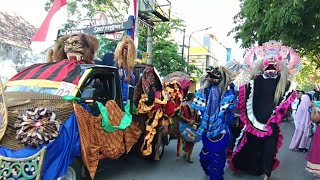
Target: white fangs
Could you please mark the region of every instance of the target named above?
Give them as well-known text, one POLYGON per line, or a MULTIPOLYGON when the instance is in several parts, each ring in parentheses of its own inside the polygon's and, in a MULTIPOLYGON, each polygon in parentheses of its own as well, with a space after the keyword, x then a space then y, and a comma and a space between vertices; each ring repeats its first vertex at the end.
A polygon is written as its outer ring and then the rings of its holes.
POLYGON ((276 71, 276 63, 269 63, 264 69, 264 71, 270 71, 268 70, 276 71), (271 68, 271 69, 270 70, 270 68, 271 68))
POLYGON ((77 61, 83 60, 83 55, 79 53, 67 53, 67 58, 70 60, 79 60, 77 61))

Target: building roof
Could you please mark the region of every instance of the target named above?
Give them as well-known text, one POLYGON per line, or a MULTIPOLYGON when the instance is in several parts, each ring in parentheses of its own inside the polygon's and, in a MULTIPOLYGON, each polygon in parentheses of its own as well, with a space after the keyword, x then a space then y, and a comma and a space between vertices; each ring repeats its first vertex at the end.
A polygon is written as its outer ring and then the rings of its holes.
POLYGON ((36 32, 36 28, 23 18, 17 14, 13 13, 1 12, 0 10, 0 42, 20 47, 26 48, 30 48, 31 39, 35 33, 36 32))

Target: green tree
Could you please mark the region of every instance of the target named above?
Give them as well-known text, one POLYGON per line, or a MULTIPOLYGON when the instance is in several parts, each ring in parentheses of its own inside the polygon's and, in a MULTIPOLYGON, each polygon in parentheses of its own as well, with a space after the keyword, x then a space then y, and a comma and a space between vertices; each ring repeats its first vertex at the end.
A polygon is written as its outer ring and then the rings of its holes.
POLYGON ((302 70, 294 77, 294 81, 298 82, 297 83, 297 89, 300 89, 306 91, 306 92, 309 91, 313 90, 315 87, 315 85, 320 83, 320 71, 317 69, 316 68, 315 62, 310 62, 308 59, 308 57, 304 58, 303 58, 302 62, 303 66, 302 70))
MULTIPOLYGON (((202 74, 201 70, 192 65, 188 65, 185 59, 182 58, 182 53, 178 52, 179 46, 171 35, 173 31, 178 31, 185 28, 184 22, 180 19, 174 18, 167 22, 159 23, 154 25, 152 32, 153 32, 152 36, 153 40, 153 55, 152 60, 153 64, 160 72, 162 76, 169 74, 175 71, 187 72, 187 68, 189 68, 190 72, 196 72, 199 76, 202 74)), ((141 26, 139 29, 139 45, 138 50, 141 52, 146 52, 147 48, 147 31, 145 27, 141 26)))
POLYGON ((97 35, 97 37, 99 41, 98 57, 103 58, 103 55, 106 53, 110 53, 114 52, 116 48, 119 41, 117 40, 111 40, 104 37, 100 35, 97 35))
MULTIPOLYGON (((91 0, 87 1, 83 0, 68 0, 67 8, 70 15, 74 17, 76 19, 72 21, 69 21, 68 25, 72 24, 75 25, 80 18, 89 17, 93 12, 98 11, 100 11, 105 12, 108 17, 112 17, 114 20, 119 21, 123 20, 125 18, 123 12, 127 12, 128 10, 129 4, 129 0, 91 0), (83 9, 87 9, 87 14, 83 14, 83 9)), ((54 0, 48 0, 45 4, 45 10, 48 11, 52 5, 52 4, 54 0)))
POLYGON ((241 46, 247 48, 256 43, 261 44, 270 40, 275 40, 283 42, 283 44, 290 46, 297 50, 301 56, 307 55, 312 58, 308 59, 316 63, 317 67, 320 65, 320 47, 319 49, 320 41, 320 0, 294 0, 290 1, 284 0, 240 0, 241 4, 241 10, 234 18, 235 27, 229 34, 235 33, 235 40, 237 41, 241 40, 241 46))
POLYGON ((312 79, 314 72, 314 68, 311 63, 305 62, 304 61, 304 66, 302 70, 294 77, 294 80, 297 84, 297 89, 301 90, 308 91, 312 90, 315 86, 314 82, 309 80, 312 79))

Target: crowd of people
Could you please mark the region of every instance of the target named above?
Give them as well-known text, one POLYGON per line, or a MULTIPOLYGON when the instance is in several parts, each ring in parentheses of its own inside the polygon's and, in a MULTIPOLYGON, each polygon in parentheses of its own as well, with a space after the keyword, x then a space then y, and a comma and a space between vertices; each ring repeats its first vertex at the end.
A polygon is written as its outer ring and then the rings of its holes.
POLYGON ((297 97, 295 101, 292 105, 292 112, 293 121, 295 126, 295 130, 290 144, 289 149, 298 151, 307 152, 306 158, 307 160, 307 165, 306 170, 312 173, 317 177, 320 177, 320 152, 319 154, 320 146, 320 126, 318 126, 320 122, 320 108, 318 103, 320 99, 320 92, 315 89, 313 95, 309 93, 305 93, 304 91, 297 90, 297 97))
MULTIPOLYGON (((294 101, 291 105, 291 115, 295 126, 295 130, 290 144, 289 149, 296 151, 307 153, 306 155, 307 163, 306 170, 312 173, 315 177, 320 177, 320 152, 319 154, 320 146, 320 126, 317 125, 320 124, 320 107, 318 103, 320 99, 320 92, 315 90, 315 94, 306 93, 300 90, 296 90, 297 95, 294 101)), ((196 126, 197 129, 201 121, 201 114, 197 108, 192 105, 195 98, 196 97, 194 93, 187 93, 184 103, 179 114, 178 119, 180 126, 187 125, 190 127, 196 126)), ((228 162, 232 160, 232 156, 237 137, 239 137, 244 125, 239 118, 239 112, 236 108, 233 124, 230 124, 231 139, 227 149, 224 148, 228 162)), ((178 133, 177 140, 177 159, 179 159, 181 146, 184 152, 183 156, 188 163, 193 163, 192 156, 193 149, 195 142, 184 138, 178 133)), ((182 134, 185 129, 180 129, 182 134)))
POLYGON ((264 43, 260 50, 253 50, 252 57, 248 63, 251 67, 251 76, 247 82, 237 87, 233 84, 235 73, 228 67, 221 66, 208 68, 205 76, 201 82, 201 88, 193 94, 188 94, 185 103, 180 112, 178 120, 180 125, 187 124, 188 128, 180 128, 180 135, 178 135, 177 158, 180 154, 181 141, 184 143, 183 148, 187 162, 191 162, 191 156, 194 143, 200 141, 197 135, 201 136, 202 146, 200 154, 200 163, 205 173, 212 180, 222 180, 226 161, 234 172, 245 172, 254 175, 262 175, 264 180, 268 180, 272 173, 280 164, 277 155, 282 145, 283 137, 281 131, 280 124, 291 115, 295 126, 295 130, 290 144, 289 149, 306 153, 306 170, 312 173, 316 177, 320 178, 320 125, 320 92, 316 90, 313 94, 298 90, 295 83, 291 81, 289 77, 295 75, 291 68, 300 62, 298 55, 276 42, 264 43))

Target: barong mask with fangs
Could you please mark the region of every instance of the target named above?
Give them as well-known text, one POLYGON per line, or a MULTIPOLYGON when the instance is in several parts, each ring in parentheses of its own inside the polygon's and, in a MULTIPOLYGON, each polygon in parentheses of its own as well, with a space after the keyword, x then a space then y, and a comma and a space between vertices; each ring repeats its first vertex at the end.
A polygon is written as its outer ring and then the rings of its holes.
POLYGON ((54 50, 47 54, 51 56, 52 57, 47 59, 47 62, 56 62, 61 61, 66 59, 70 60, 81 61, 88 64, 94 64, 94 59, 95 55, 98 50, 99 44, 98 40, 95 36, 87 34, 79 33, 77 34, 67 35, 63 36, 56 40, 55 46, 54 50), (53 57, 52 55, 53 52, 53 57))
POLYGON ((66 54, 68 59, 71 60, 76 60, 80 61, 83 60, 84 52, 83 42, 81 41, 81 37, 77 35, 74 35, 65 40, 64 45, 64 50, 66 54))
POLYGON ((207 75, 206 80, 207 80, 214 85, 219 85, 222 80, 222 74, 219 68, 218 67, 214 67, 210 66, 210 67, 206 69, 207 75))
POLYGON ((280 56, 276 57, 273 57, 264 59, 262 65, 261 70, 264 78, 277 78, 280 73, 282 69, 282 67, 281 63, 282 57, 280 56))

